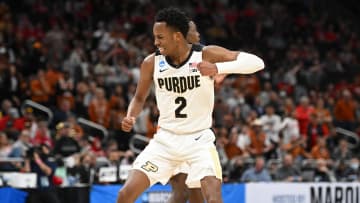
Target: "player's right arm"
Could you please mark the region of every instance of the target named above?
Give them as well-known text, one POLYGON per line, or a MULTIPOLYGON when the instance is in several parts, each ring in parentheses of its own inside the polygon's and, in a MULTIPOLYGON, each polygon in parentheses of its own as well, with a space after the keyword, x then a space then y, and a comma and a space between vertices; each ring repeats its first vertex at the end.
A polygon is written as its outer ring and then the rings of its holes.
POLYGON ((150 90, 153 80, 153 76, 154 64, 155 54, 151 54, 145 58, 141 65, 140 72, 140 78, 138 82, 135 94, 130 103, 128 109, 126 117, 122 120, 122 130, 128 132, 130 131, 135 123, 136 118, 140 113, 141 112, 145 102, 150 90))

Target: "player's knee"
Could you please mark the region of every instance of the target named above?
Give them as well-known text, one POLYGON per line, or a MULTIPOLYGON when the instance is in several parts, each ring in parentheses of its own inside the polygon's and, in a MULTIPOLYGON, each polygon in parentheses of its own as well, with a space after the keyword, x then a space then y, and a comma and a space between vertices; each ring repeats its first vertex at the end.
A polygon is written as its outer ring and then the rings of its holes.
POLYGON ((172 192, 172 197, 173 195, 174 202, 179 203, 185 202, 183 203, 185 203, 188 198, 188 191, 184 188, 177 188, 179 189, 174 189, 172 192))
POLYGON ((222 202, 221 198, 214 195, 210 195, 206 200, 207 203, 222 203, 222 202))

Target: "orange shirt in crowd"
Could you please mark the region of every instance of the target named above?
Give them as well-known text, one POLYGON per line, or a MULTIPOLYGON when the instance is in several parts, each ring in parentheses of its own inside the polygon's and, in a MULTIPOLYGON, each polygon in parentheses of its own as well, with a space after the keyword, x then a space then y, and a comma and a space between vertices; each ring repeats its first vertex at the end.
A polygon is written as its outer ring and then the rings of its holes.
POLYGON ((346 101, 345 99, 341 99, 336 102, 336 103, 334 111, 334 116, 337 121, 347 121, 354 122, 355 120, 355 113, 356 107, 354 102, 353 101, 353 100, 346 101))
POLYGON ((319 145, 315 145, 312 149, 311 151, 311 155, 313 159, 330 159, 330 154, 328 150, 327 151, 326 147, 320 147, 319 145))
POLYGON ((253 130, 249 130, 250 143, 249 147, 251 148, 249 149, 255 149, 255 154, 251 153, 253 155, 260 155, 264 153, 265 143, 266 136, 263 132, 257 136, 253 130))
POLYGON ((45 75, 49 83, 51 90, 51 92, 52 96, 55 92, 56 85, 60 78, 64 76, 63 75, 61 72, 53 70, 54 69, 50 69, 46 71, 45 75))
POLYGON ((104 126, 104 127, 108 128, 110 123, 110 115, 109 117, 110 111, 107 100, 105 99, 100 100, 96 99, 93 99, 90 103, 88 109, 89 116, 90 120, 94 122, 104 126))
POLYGON ((35 79, 30 82, 31 95, 31 99, 36 102, 43 103, 44 103, 48 102, 50 93, 50 86, 47 80, 45 79, 43 79, 43 81, 38 80, 40 79, 35 79))
POLYGON ((231 159, 236 156, 241 155, 242 155, 243 152, 242 151, 235 143, 228 143, 225 147, 225 151, 228 158, 231 159))

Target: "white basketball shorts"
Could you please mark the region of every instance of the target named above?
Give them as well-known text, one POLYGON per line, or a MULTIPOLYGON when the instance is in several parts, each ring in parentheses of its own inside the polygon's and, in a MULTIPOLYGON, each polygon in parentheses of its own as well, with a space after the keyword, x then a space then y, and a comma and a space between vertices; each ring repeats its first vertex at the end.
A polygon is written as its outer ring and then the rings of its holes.
POLYGON ((201 179, 206 176, 214 176, 222 181, 222 171, 217 151, 214 144, 215 136, 212 130, 207 129, 191 134, 175 134, 160 128, 154 137, 142 152, 137 157, 133 164, 133 168, 144 172, 150 180, 150 186, 158 182, 166 184, 170 178, 176 173, 176 169, 182 164, 189 164, 188 172, 186 183, 189 188, 199 188, 201 179))

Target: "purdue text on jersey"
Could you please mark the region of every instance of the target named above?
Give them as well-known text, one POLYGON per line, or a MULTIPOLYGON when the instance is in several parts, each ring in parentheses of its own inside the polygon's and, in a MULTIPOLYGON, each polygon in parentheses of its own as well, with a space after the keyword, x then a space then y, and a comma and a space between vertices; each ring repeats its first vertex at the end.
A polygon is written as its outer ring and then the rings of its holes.
POLYGON ((178 93, 183 93, 187 91, 187 90, 191 90, 195 88, 200 87, 200 75, 192 75, 190 76, 171 77, 159 78, 157 79, 159 87, 160 89, 164 88, 168 91, 172 91, 178 93))

